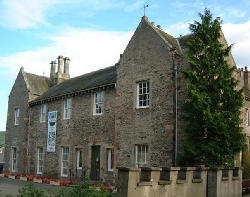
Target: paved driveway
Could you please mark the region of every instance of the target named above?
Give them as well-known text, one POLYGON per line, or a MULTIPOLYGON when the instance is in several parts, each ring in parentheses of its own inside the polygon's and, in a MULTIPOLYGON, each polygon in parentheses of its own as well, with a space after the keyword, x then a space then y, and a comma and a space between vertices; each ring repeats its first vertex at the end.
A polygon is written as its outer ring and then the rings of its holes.
MULTIPOLYGON (((4 178, 0 177, 0 197, 4 197, 8 194, 13 196, 16 197, 18 193, 18 190, 27 184, 27 182, 26 181, 14 180, 6 178, 4 178)), ((58 193, 56 192, 60 189, 58 186, 54 186, 47 184, 34 183, 34 186, 39 189, 41 189, 46 192, 44 193, 51 194, 58 193)))

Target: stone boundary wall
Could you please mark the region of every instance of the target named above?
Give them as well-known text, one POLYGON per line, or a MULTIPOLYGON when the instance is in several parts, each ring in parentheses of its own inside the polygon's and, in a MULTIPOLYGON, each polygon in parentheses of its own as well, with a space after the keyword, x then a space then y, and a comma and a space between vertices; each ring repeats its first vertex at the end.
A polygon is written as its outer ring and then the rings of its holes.
POLYGON ((214 168, 214 169, 202 167, 187 167, 183 168, 179 167, 161 168, 152 167, 134 168, 118 167, 118 197, 238 197, 242 196, 242 170, 239 168, 230 169, 214 168))

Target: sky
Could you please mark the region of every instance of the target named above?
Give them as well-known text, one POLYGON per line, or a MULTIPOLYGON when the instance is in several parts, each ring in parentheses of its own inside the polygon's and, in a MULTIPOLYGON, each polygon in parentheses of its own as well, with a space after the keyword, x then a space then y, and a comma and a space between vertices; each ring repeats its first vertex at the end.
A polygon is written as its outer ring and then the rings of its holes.
POLYGON ((176 37, 189 33, 189 24, 195 20, 199 20, 198 13, 203 13, 205 8, 209 8, 214 17, 221 17, 223 22, 222 29, 229 44, 234 44, 232 53, 238 67, 244 67, 250 65, 250 60, 249 56, 250 52, 250 0, 180 0, 176 1, 172 0, 60 0, 0 0, 0 110, 0 131, 5 131, 8 105, 8 96, 14 83, 14 81, 22 65, 25 71, 40 75, 49 76, 50 67, 49 63, 60 55, 70 57, 70 75, 73 77, 109 66, 113 65, 119 60, 119 56, 124 50, 127 44, 140 21, 144 13, 144 4, 149 5, 146 9, 146 16, 157 25, 161 25, 162 29, 176 37))

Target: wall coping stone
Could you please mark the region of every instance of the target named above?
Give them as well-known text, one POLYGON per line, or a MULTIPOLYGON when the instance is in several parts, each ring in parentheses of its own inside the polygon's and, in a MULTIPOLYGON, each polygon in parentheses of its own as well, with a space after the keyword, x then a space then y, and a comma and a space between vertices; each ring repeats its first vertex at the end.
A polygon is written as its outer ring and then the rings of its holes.
POLYGON ((160 185, 168 185, 172 183, 171 179, 170 181, 165 180, 161 180, 157 183, 160 185))
POLYGON ((156 167, 141 167, 141 171, 162 171, 162 168, 156 167))
POLYGON ((141 181, 143 182, 138 182, 137 185, 140 186, 152 186, 153 184, 153 182, 151 181, 141 181))
POLYGON ((192 183, 202 183, 203 180, 201 179, 192 179, 192 183))

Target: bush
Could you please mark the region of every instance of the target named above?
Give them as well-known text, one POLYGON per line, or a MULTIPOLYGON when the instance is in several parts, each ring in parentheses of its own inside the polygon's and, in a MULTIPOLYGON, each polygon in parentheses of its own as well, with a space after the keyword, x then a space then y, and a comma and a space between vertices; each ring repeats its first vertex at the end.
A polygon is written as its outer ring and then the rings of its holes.
POLYGON ((243 164, 243 179, 250 179, 250 154, 248 153, 244 153, 243 156, 243 162, 242 160, 243 164))
POLYGON ((93 185, 87 180, 86 179, 81 182, 75 185, 72 185, 62 189, 60 192, 58 197, 114 197, 114 194, 106 187, 102 184, 100 183, 93 185))
POLYGON ((31 183, 28 183, 28 184, 24 186, 24 187, 19 190, 20 197, 46 197, 44 193, 45 192, 34 187, 35 186, 31 183))

